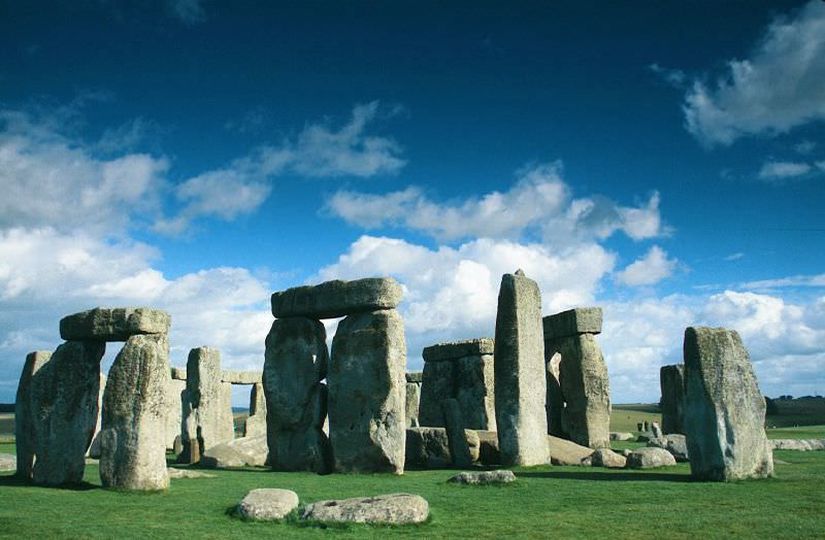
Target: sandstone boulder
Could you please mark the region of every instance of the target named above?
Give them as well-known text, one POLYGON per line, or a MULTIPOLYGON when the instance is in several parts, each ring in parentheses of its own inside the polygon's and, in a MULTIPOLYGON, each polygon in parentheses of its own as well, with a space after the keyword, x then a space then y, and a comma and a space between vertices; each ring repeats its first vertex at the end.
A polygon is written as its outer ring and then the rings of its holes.
POLYGON ((150 334, 168 334, 171 319, 165 311, 147 308, 94 308, 94 309, 67 316, 60 320, 60 334, 62 339, 69 341, 125 341, 133 335, 150 334))
POLYGON ((676 465, 676 461, 671 453, 662 448, 652 447, 634 449, 627 457, 626 468, 639 469, 655 468, 676 465))
POLYGON ((509 470, 494 470, 492 471, 484 471, 462 472, 448 479, 448 483, 452 483, 468 485, 478 485, 505 484, 514 482, 516 478, 515 474, 509 470))
POLYGON ((545 339, 554 339, 575 336, 582 334, 597 334, 601 333, 602 325, 602 309, 599 307, 590 307, 586 308, 578 308, 572 309, 549 316, 543 318, 543 333, 545 339))
POLYGON ((647 444, 650 447, 657 447, 662 448, 668 451, 673 455, 677 462, 689 462, 689 453, 687 448, 686 437, 680 434, 669 434, 663 437, 650 439, 647 444))
POLYGON ((371 497, 320 501, 307 505, 302 514, 302 519, 324 522, 343 522, 392 524, 396 525, 422 523, 429 517, 429 507, 427 501, 418 495, 401 493, 371 497))
POLYGON ((581 465, 583 460, 593 454, 593 449, 588 447, 582 446, 571 441, 548 435, 546 435, 552 464, 557 465, 581 465))
POLYGON ((684 425, 692 475, 698 479, 722 481, 749 478, 764 478, 773 474, 772 454, 764 429, 766 404, 758 385, 748 354, 736 332, 721 328, 689 327, 685 333, 684 349, 685 371, 684 425))
POLYGON ((268 452, 267 440, 266 435, 254 437, 245 437, 219 444, 207 449, 203 454, 200 461, 200 465, 207 468, 234 468, 251 466, 262 467, 266 464, 268 452))
POLYGON ((32 380, 36 373, 47 363, 51 356, 51 352, 43 351, 35 351, 27 355, 17 388, 15 406, 15 435, 16 457, 16 474, 20 479, 31 480, 35 454, 36 420, 32 406, 32 380))
POLYGON ((274 293, 271 298, 272 315, 278 318, 293 317, 308 317, 316 319, 335 318, 347 315, 378 310, 387 310, 396 308, 402 299, 402 288, 393 278, 367 278, 351 281, 336 280, 325 282, 315 286, 301 286, 274 293))
MULTIPOLYGON (((590 457, 584 459, 589 460, 590 466, 612 468, 624 468, 628 459, 624 456, 606 448, 599 448, 594 451, 590 457)), ((583 462, 583 464, 587 464, 588 462, 583 462)))
MULTIPOLYGON (((407 428, 406 432, 405 455, 405 469, 432 469, 447 468, 451 466, 452 460, 449 445, 449 439, 445 428, 433 427, 420 427, 416 428, 407 428)), ((465 439, 469 450, 471 462, 480 461, 481 443, 477 430, 464 430, 465 439)), ((497 443, 495 432, 488 432, 493 440, 497 443)))
POLYGON ((629 441, 635 439, 635 434, 628 432, 610 432, 610 441, 629 441))
POLYGON ((238 505, 237 512, 240 517, 251 520, 260 521, 281 520, 298 507, 299 501, 297 494, 290 490, 271 488, 262 488, 250 491, 238 505))
POLYGON ((502 464, 506 466, 519 465, 538 465, 546 463, 548 459, 547 438, 547 421, 545 405, 546 386, 540 292, 537 283, 525 276, 521 270, 513 274, 505 274, 502 278, 498 300, 494 352, 495 402, 496 421, 502 464))

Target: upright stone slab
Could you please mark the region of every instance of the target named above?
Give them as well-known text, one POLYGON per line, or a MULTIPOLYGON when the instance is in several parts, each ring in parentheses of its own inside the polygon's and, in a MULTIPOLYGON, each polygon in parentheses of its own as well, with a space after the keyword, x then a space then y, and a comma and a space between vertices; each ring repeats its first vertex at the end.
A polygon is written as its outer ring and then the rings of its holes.
POLYGON ((470 467, 473 461, 470 454, 469 446, 465 437, 464 420, 463 421, 460 405, 456 399, 448 399, 441 403, 444 411, 448 441, 452 464, 457 467, 463 468, 470 467))
POLYGON ((264 390, 263 383, 257 383, 251 386, 250 396, 249 415, 244 424, 244 437, 267 436, 267 414, 265 394, 264 390))
POLYGON ((406 427, 419 427, 419 416, 422 373, 418 372, 416 373, 406 373, 405 415, 406 427))
POLYGON ((107 376, 100 372, 99 377, 100 379, 98 397, 98 416, 91 444, 87 450, 87 456, 98 460, 100 456, 100 434, 102 427, 102 417, 103 397, 107 380, 107 376))
POLYGON ((321 382, 327 375, 328 357, 325 328, 319 321, 302 317, 291 317, 275 320, 267 337, 263 375, 263 382, 267 405, 266 417, 269 452, 269 464, 273 469, 285 471, 308 470, 322 473, 328 471, 331 466, 331 452, 328 439, 322 430, 326 413, 326 388, 321 382))
POLYGON ((32 400, 32 414, 35 421, 35 462, 33 470, 33 482, 44 485, 57 485, 82 482, 85 465, 85 456, 93 437, 98 416, 99 378, 99 365, 105 351, 105 343, 88 341, 68 341, 57 348, 48 362, 35 372, 31 382, 32 400))
POLYGON ((403 320, 396 310, 385 310, 348 316, 340 322, 332 346, 332 360, 328 376, 330 436, 334 454, 336 470, 343 472, 380 472, 403 473, 405 454, 405 381, 406 347, 403 320))
POLYGON ((677 364, 661 367, 660 372, 662 427, 665 434, 684 434, 683 421, 684 379, 684 364, 677 364))
POLYGON ((32 406, 32 380, 36 374, 49 360, 52 352, 44 351, 35 351, 27 355, 17 388, 15 404, 15 436, 16 458, 16 476, 27 481, 32 478, 32 470, 35 456, 36 420, 32 406))
POLYGON ((110 341, 126 341, 131 335, 152 334, 168 334, 171 319, 167 313, 163 311, 149 308, 94 308, 94 309, 67 316, 60 320, 60 334, 62 339, 67 340, 110 341))
POLYGON ((181 437, 182 432, 181 428, 182 422, 182 394, 186 388, 186 381, 174 378, 170 378, 167 390, 167 399, 166 404, 167 408, 166 417, 166 446, 167 450, 174 450, 175 442, 176 438, 181 437))
POLYGON ((332 318, 358 313, 392 309, 397 307, 402 297, 402 289, 393 278, 366 278, 352 281, 337 280, 325 282, 315 286, 301 286, 274 293, 271 298, 272 315, 278 318, 291 317, 308 317, 317 319, 332 318))
POLYGON ((149 491, 167 489, 169 480, 166 469, 166 421, 168 390, 170 382, 169 349, 166 334, 153 335, 136 335, 129 338, 112 365, 104 396, 101 442, 100 475, 103 486, 117 489, 149 491))
POLYGON ((758 384, 747 352, 737 332, 722 328, 690 327, 685 330, 684 351, 685 369, 684 424, 692 476, 702 480, 725 481, 749 478, 763 478, 773 475, 773 458, 764 427, 766 405, 758 384))
POLYGON ((420 426, 437 427, 445 427, 445 422, 441 403, 446 399, 454 398, 454 362, 448 359, 427 360, 427 355, 423 355, 425 360, 422 377, 421 392, 419 404, 419 422, 420 426))
POLYGON ((200 347, 191 350, 188 357, 186 394, 189 404, 184 408, 185 416, 183 420, 186 429, 182 431, 183 454, 192 463, 196 462, 196 454, 201 454, 212 446, 233 440, 234 436, 234 426, 231 408, 231 385, 222 382, 219 350, 207 347, 200 347), (199 452, 193 452, 191 447, 196 445, 199 452))
POLYGON ((549 459, 547 439, 547 422, 545 408, 546 388, 543 335, 541 313, 541 299, 538 285, 520 270, 513 274, 503 274, 498 300, 495 337, 494 367, 495 377, 495 407, 498 435, 502 464, 506 466, 545 464, 549 459))

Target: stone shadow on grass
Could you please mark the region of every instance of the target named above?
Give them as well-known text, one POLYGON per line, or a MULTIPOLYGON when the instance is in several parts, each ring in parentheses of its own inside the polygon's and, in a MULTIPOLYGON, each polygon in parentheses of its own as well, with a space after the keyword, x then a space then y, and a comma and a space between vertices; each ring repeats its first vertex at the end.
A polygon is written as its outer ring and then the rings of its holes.
POLYGON ((39 487, 49 489, 56 489, 72 491, 87 491, 91 490, 102 489, 100 485, 96 485, 85 481, 77 484, 69 484, 53 486, 48 486, 36 484, 30 481, 22 479, 14 475, 5 476, 0 476, 0 487, 39 487))
POLYGON ((689 482, 693 481, 692 477, 688 474, 668 473, 648 473, 635 471, 607 472, 589 471, 585 472, 573 471, 521 471, 516 473, 516 477, 533 478, 552 478, 572 480, 613 481, 650 481, 673 482, 689 482))

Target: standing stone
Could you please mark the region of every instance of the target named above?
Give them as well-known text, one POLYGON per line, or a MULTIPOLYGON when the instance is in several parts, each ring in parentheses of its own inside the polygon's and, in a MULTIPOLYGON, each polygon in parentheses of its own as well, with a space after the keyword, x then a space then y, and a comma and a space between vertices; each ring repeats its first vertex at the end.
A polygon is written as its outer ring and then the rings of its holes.
POLYGON ((183 455, 189 457, 191 463, 196 462, 196 456, 191 447, 197 444, 200 454, 212 446, 233 440, 234 436, 234 426, 231 408, 231 385, 221 382, 220 354, 219 350, 207 347, 200 347, 191 350, 188 356, 186 394, 188 405, 184 409, 184 423, 186 428, 182 433, 184 450, 183 455))
POLYGON ((331 465, 331 452, 328 439, 322 430, 326 413, 326 386, 320 382, 327 376, 328 357, 325 328, 319 321, 302 317, 291 317, 275 320, 266 339, 265 360, 263 374, 263 385, 266 398, 266 419, 269 450, 269 464, 273 469, 283 471, 307 470, 322 473, 328 472, 331 465))
POLYGON ((684 381, 684 364, 677 364, 661 367, 660 374, 662 428, 665 434, 684 434, 683 423, 684 381))
POLYGON ((330 433, 336 470, 344 472, 382 472, 403 473, 405 454, 405 381, 406 347, 403 321, 397 310, 384 310, 348 316, 340 322, 332 346, 332 360, 328 376, 330 433))
POLYGON ((244 437, 249 437, 266 436, 267 432, 267 414, 265 394, 263 383, 256 383, 251 387, 250 396, 249 415, 244 424, 244 437))
POLYGON ((112 365, 104 396, 101 442, 100 475, 103 486, 119 489, 134 490, 162 490, 168 488, 168 477, 166 469, 166 421, 168 390, 170 382, 169 347, 166 334, 152 335, 136 335, 129 338, 112 365))
POLYGON ((170 378, 167 391, 166 436, 166 446, 167 450, 173 450, 175 445, 175 440, 181 436, 182 414, 182 406, 181 397, 183 392, 186 388, 186 381, 173 378, 170 378))
POLYGON ((35 351, 27 355, 19 381, 15 404, 15 435, 16 457, 16 474, 20 479, 31 480, 35 454, 36 420, 32 406, 32 381, 36 374, 49 360, 52 352, 44 351, 35 351))
POLYGON ((35 462, 33 470, 33 479, 36 484, 56 485, 82 482, 85 465, 85 456, 91 442, 97 421, 100 378, 99 365, 105 351, 105 343, 88 341, 68 341, 58 347, 47 362, 32 376, 32 414, 35 421, 35 462))
POLYGON ((100 439, 100 434, 102 427, 102 417, 103 397, 107 380, 106 374, 101 373, 99 374, 100 380, 98 398, 98 416, 92 441, 87 451, 87 457, 95 459, 99 459, 101 454, 100 439))
POLYGON ((428 356, 424 354, 425 361, 422 375, 421 394, 419 406, 419 425, 430 427, 443 427, 445 423, 441 404, 443 400, 454 397, 454 362, 447 360, 427 360, 428 356))
POLYGON ((472 460, 468 444, 465 435, 464 422, 458 401, 454 399, 447 399, 442 402, 446 425, 446 429, 452 464, 457 467, 466 468, 472 466, 472 460))
POLYGON ((418 372, 416 373, 406 373, 405 417, 406 427, 420 427, 419 419, 420 401, 422 381, 422 373, 418 372))
POLYGON ((562 420, 564 405, 564 399, 562 393, 559 379, 560 375, 560 369, 561 355, 546 346, 545 354, 550 356, 546 363, 546 379, 547 383, 546 404, 545 403, 548 426, 548 434, 563 438, 568 438, 562 427, 562 420))
POLYGON ((773 475, 773 458, 764 427, 766 405, 758 384, 747 352, 737 332, 722 328, 690 327, 685 330, 684 352, 685 368, 684 424, 692 476, 706 480, 725 481, 748 478, 763 478, 773 475))
POLYGON ((498 300, 495 337, 494 367, 495 377, 495 410, 502 464, 506 466, 545 464, 549 459, 547 439, 547 420, 544 404, 546 397, 546 386, 540 292, 536 282, 528 278, 520 270, 513 274, 503 274, 498 300))

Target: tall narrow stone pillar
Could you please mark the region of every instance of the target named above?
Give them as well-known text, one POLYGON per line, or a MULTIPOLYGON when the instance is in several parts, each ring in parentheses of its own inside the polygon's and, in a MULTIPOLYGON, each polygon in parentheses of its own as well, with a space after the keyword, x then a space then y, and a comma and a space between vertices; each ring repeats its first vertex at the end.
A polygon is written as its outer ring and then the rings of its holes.
POLYGON ((684 363, 660 367, 660 376, 662 428, 665 434, 684 434, 683 419, 684 385, 684 363))
POLYGON ((47 351, 35 351, 27 355, 19 381, 15 404, 15 436, 16 458, 16 474, 20 479, 31 480, 35 454, 36 428, 36 419, 32 405, 32 380, 40 369, 49 361, 52 353, 47 351))

